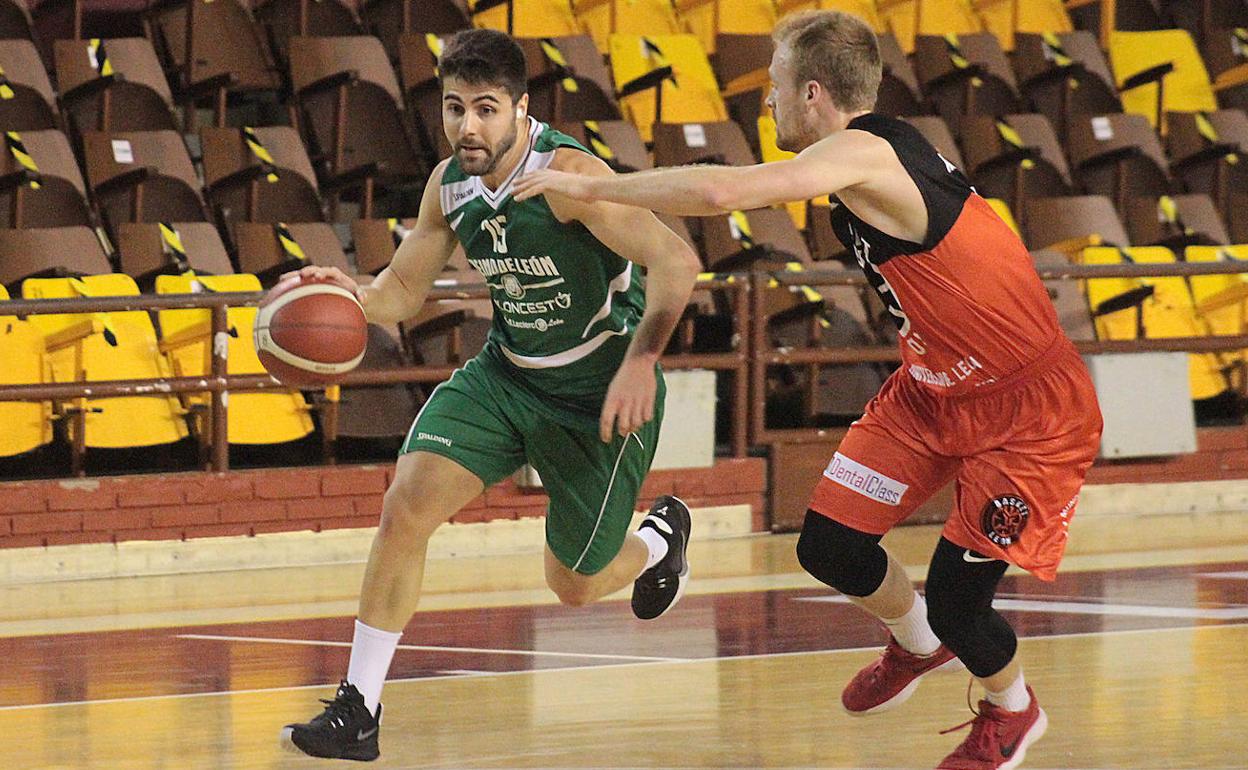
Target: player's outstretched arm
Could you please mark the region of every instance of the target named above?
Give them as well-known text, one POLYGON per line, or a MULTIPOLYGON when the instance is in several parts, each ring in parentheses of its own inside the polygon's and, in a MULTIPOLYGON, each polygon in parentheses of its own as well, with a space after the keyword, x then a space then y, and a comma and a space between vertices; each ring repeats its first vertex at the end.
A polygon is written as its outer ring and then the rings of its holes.
POLYGON ((887 142, 867 132, 848 130, 828 136, 789 160, 744 167, 714 166, 691 166, 664 168, 619 175, 575 175, 565 170, 545 169, 526 174, 517 181, 514 195, 518 201, 541 194, 553 193, 586 202, 607 201, 685 216, 706 216, 737 210, 747 210, 785 202, 807 200, 827 194, 833 194, 867 181, 876 173, 885 168, 889 158, 894 156, 887 142))
MULTIPOLYGON (((560 221, 579 220, 602 243, 620 256, 647 268, 646 287, 646 308, 623 361, 608 390, 600 422, 600 436, 605 443, 616 433, 625 437, 653 418, 656 389, 655 364, 662 353, 688 302, 700 268, 699 258, 686 243, 657 219, 651 211, 604 202, 587 203, 551 193, 546 200, 560 221)), ((606 177, 613 173, 602 161, 578 150, 560 149, 551 166, 592 178, 606 177)))
POLYGON ((433 283, 448 261, 456 243, 455 235, 446 222, 440 210, 440 186, 446 160, 433 171, 425 187, 416 224, 399 245, 391 262, 370 284, 361 285, 338 269, 330 267, 308 266, 297 272, 302 276, 331 280, 353 292, 360 301, 369 322, 388 326, 411 318, 418 314, 433 283))

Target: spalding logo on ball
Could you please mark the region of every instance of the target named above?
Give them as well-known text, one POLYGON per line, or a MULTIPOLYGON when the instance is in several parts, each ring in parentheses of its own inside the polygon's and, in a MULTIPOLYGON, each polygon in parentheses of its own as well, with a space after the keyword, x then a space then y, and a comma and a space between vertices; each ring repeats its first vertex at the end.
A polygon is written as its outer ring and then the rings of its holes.
POLYGON ((254 328, 255 346, 259 359, 269 373, 283 384, 293 387, 315 387, 334 383, 344 374, 354 369, 363 359, 367 343, 368 327, 363 309, 352 292, 332 282, 298 277, 283 281, 270 290, 259 307, 254 328))

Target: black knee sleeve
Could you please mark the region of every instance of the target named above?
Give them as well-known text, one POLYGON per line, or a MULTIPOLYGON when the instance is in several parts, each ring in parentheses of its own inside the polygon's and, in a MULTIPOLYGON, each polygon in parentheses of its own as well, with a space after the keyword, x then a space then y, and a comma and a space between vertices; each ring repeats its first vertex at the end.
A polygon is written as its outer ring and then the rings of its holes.
POLYGON ((799 561, 805 570, 820 581, 845 594, 858 597, 870 595, 881 586, 887 570, 887 555, 879 545, 881 537, 855 530, 812 510, 807 513, 797 548, 799 561))
POLYGON ((939 639, 963 661, 972 674, 978 677, 987 677, 999 672, 1013 659, 1017 646, 1017 638, 1005 619, 991 607, 998 584, 1008 565, 1003 561, 973 562, 965 560, 966 550, 941 537, 930 564, 925 592, 929 624, 939 639))

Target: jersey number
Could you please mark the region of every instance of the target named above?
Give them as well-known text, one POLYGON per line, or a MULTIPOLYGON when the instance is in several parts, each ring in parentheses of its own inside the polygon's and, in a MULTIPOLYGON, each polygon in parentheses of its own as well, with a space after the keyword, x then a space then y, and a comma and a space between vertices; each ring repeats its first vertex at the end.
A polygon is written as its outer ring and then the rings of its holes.
POLYGON ((856 260, 880 298, 899 331, 900 335, 915 352, 921 355, 926 352, 920 341, 915 338, 919 335, 911 335, 911 324, 909 318, 888 281, 870 259, 871 244, 862 238, 852 224, 848 227, 853 238, 853 249, 856 260))
POLYGON ((482 221, 481 228, 490 233, 493 243, 493 249, 496 254, 506 254, 508 250, 507 248, 505 227, 506 221, 506 217, 501 214, 493 218, 482 221))

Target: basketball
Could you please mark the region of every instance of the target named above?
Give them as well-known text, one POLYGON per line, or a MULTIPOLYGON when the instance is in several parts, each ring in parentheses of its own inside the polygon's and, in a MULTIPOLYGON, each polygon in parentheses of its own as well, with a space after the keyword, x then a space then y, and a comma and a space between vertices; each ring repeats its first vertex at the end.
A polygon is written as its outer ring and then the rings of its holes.
POLYGON ((283 281, 269 291, 259 308, 254 327, 255 346, 259 359, 269 373, 283 384, 293 387, 314 387, 335 383, 339 377, 355 368, 363 358, 368 334, 367 323, 362 307, 350 291, 332 282, 297 277, 283 281))

